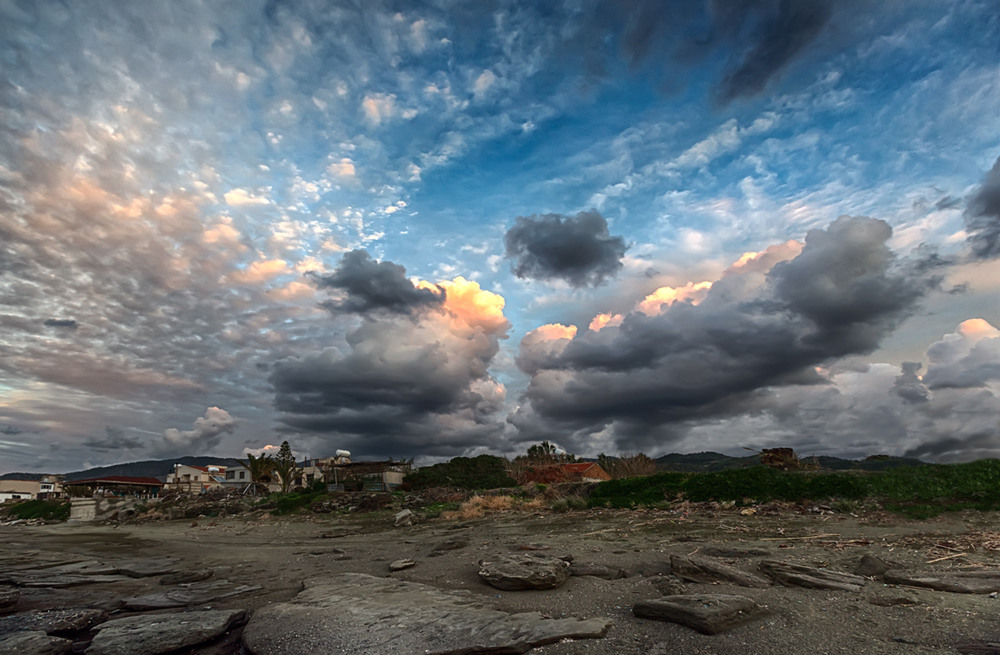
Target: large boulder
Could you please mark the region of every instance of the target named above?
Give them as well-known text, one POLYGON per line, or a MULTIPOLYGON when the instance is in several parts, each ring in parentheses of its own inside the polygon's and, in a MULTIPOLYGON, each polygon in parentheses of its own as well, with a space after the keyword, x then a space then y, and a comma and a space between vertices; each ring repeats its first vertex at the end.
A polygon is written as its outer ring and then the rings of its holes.
POLYGON ((612 622, 608 619, 550 619, 537 612, 511 614, 485 607, 479 598, 466 592, 444 591, 422 584, 353 573, 347 573, 308 583, 301 593, 289 602, 271 604, 255 612, 242 634, 244 646, 255 655, 298 655, 302 653, 378 653, 382 655, 409 655, 428 652, 437 655, 477 653, 523 653, 534 647, 567 639, 596 638, 603 637, 612 622))
POLYGON ((502 557, 494 561, 480 561, 479 577, 488 584, 498 589, 504 590, 551 589, 561 586, 571 575, 570 563, 560 558, 530 554, 516 554, 502 557))
POLYGON ((0 634, 18 631, 42 631, 50 635, 67 636, 90 629, 91 627, 107 620, 108 612, 97 609, 52 609, 50 610, 35 610, 7 616, 0 618, 0 634))

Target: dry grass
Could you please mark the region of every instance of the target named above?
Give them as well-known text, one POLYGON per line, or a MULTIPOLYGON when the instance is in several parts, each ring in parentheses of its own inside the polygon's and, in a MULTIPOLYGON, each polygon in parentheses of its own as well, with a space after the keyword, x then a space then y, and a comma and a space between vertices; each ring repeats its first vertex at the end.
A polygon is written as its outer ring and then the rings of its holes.
POLYGON ((476 495, 464 503, 456 510, 444 512, 441 518, 453 520, 465 520, 477 518, 492 514, 513 510, 527 510, 531 511, 544 508, 547 504, 540 496, 530 500, 520 500, 508 495, 490 495, 486 496, 476 495))

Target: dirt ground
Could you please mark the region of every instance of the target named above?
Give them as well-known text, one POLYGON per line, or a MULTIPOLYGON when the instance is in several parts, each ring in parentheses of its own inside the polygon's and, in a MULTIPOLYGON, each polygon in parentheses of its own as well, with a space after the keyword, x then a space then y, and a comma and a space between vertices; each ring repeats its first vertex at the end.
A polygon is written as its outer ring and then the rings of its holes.
MULTIPOLYGON (((785 512, 774 515, 742 515, 738 510, 689 512, 586 510, 559 514, 507 512, 469 521, 435 519, 396 529, 391 511, 352 516, 333 514, 288 518, 250 517, 165 521, 115 527, 63 524, 39 526, 0 526, 0 537, 7 548, 50 560, 70 554, 94 558, 164 556, 180 558, 183 569, 213 569, 214 577, 264 587, 261 591, 213 602, 213 608, 256 608, 295 597, 305 580, 343 572, 358 572, 471 591, 488 606, 507 611, 538 611, 553 617, 610 617, 614 624, 604 639, 564 642, 534 649, 536 655, 595 654, 696 654, 957 653, 962 645, 1000 642, 1000 599, 994 596, 949 593, 887 585, 872 577, 861 593, 781 587, 753 589, 717 584, 684 584, 688 592, 732 593, 750 597, 771 611, 766 618, 711 637, 676 624, 633 618, 630 607, 638 600, 660 597, 655 576, 668 572, 672 554, 705 554, 747 571, 756 571, 760 559, 778 559, 852 573, 866 553, 913 572, 1000 568, 1000 515, 993 513, 950 514, 921 522, 882 514, 863 516, 785 512), (573 576, 558 590, 501 592, 479 581, 478 562, 511 552, 537 549, 556 556, 571 555, 575 561, 624 569, 629 577, 615 580, 573 576), (415 567, 390 574, 389 562, 406 558, 416 560, 415 567)), ((123 591, 96 584, 65 589, 24 589, 18 610, 48 607, 112 606, 123 591)), ((238 634, 229 640, 194 652, 211 655, 239 653, 238 634)), ((128 591, 137 594, 163 591, 155 579, 137 579, 128 591)))

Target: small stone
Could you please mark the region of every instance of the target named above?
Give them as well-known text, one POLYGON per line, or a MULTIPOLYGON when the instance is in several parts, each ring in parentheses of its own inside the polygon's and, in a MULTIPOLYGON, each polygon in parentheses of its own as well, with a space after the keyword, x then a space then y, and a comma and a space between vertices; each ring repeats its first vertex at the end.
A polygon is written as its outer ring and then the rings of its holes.
POLYGON ((393 561, 389 565, 389 570, 393 572, 404 570, 415 566, 416 562, 411 559, 402 559, 393 561))
POLYGON ((413 518, 414 516, 412 511, 408 509, 404 509, 396 514, 394 520, 394 527, 405 527, 413 525, 413 518))
POLYGON ((853 572, 857 575, 865 577, 876 578, 883 576, 886 572, 892 568, 890 564, 879 558, 871 555, 864 555, 853 572))
POLYGON ((570 570, 572 576, 587 576, 596 577, 608 580, 614 580, 627 577, 627 572, 623 569, 604 566, 595 564, 579 563, 571 563, 570 570))

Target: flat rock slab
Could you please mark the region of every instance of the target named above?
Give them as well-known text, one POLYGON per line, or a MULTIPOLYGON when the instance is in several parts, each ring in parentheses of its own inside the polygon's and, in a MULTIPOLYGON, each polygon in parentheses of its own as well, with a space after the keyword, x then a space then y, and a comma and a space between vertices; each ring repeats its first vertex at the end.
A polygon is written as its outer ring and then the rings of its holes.
POLYGON ((839 590, 857 592, 861 590, 866 582, 865 577, 820 568, 772 560, 763 560, 759 566, 763 572, 780 584, 791 587, 800 587, 812 589, 839 590))
POLYGON ((750 588, 764 588, 770 586, 770 582, 766 579, 710 558, 675 555, 671 557, 671 567, 675 576, 685 581, 711 584, 715 582, 727 583, 750 588))
POLYGON ((480 562, 479 578, 497 589, 511 591, 533 589, 552 589, 560 586, 571 576, 570 563, 560 558, 527 553, 505 556, 493 561, 480 562))
POLYGON ((142 615, 110 620, 97 626, 98 631, 86 653, 90 655, 156 655, 194 646, 216 639, 247 618, 245 610, 210 610, 167 614, 142 615))
POLYGON ((403 570, 414 567, 417 563, 411 559, 401 559, 393 561, 389 565, 389 571, 395 572, 403 570))
POLYGON ((677 623, 694 629, 705 634, 715 634, 729 630, 768 614, 768 610, 758 605, 751 599, 742 596, 723 594, 695 594, 670 596, 638 602, 633 607, 633 613, 636 617, 677 623))
POLYGON ((895 570, 886 572, 884 576, 885 583, 898 584, 956 593, 981 594, 988 594, 1000 591, 1000 570, 990 570, 938 573, 915 573, 895 570))
POLYGON ((609 619, 550 619, 537 612, 512 614, 485 607, 478 598, 467 592, 445 591, 423 584, 354 573, 345 573, 307 584, 307 588, 289 602, 271 604, 255 612, 242 634, 244 646, 255 655, 298 655, 306 653, 348 652, 387 655, 491 653, 523 653, 534 647, 567 639, 602 638, 612 623, 609 619))
POLYGON ((70 652, 74 643, 70 640, 51 636, 42 631, 20 631, 7 634, 0 634, 0 653, 15 653, 19 655, 64 655, 70 652))
POLYGON ((176 608, 207 603, 219 599, 259 590, 261 586, 235 585, 227 580, 219 580, 202 584, 194 583, 182 588, 138 596, 124 600, 124 609, 131 611, 146 611, 176 608))
POLYGON ((0 634, 18 631, 41 631, 50 635, 69 635, 89 629, 93 626, 107 620, 108 612, 97 609, 54 609, 52 610, 38 610, 0 617, 0 634))
POLYGON ((156 557, 158 558, 140 558, 118 562, 116 566, 118 570, 117 572, 132 577, 148 577, 173 573, 176 573, 179 560, 175 558, 156 557))

